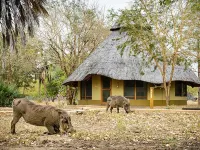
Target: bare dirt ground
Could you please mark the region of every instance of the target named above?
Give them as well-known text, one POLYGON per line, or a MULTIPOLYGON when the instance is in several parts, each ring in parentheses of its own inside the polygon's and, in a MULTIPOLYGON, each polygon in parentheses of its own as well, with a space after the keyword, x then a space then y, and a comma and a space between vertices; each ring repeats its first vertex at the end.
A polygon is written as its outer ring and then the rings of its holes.
POLYGON ((150 149, 191 149, 200 149, 200 111, 191 111, 181 110, 182 106, 178 107, 173 106, 169 109, 162 107, 156 107, 152 110, 147 107, 132 107, 133 112, 129 114, 124 113, 123 109, 121 109, 119 114, 116 113, 116 108, 112 114, 105 112, 105 106, 66 106, 65 110, 69 112, 71 116, 73 125, 77 132, 71 135, 45 135, 42 133, 46 131, 46 127, 39 127, 28 124, 26 124, 22 117, 16 126, 16 135, 10 134, 10 123, 12 119, 12 108, 0 108, 0 149, 32 150, 57 149, 67 149, 71 150, 75 149, 104 150, 117 150, 150 149), (76 114, 77 109, 79 111, 83 111, 83 114, 76 114))

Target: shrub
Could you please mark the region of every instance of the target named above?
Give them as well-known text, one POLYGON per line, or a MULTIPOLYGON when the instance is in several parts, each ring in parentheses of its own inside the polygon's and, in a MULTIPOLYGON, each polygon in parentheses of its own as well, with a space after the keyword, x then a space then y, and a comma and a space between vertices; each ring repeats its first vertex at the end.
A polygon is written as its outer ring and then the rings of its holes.
POLYGON ((59 86, 60 86, 58 82, 55 81, 57 80, 54 80, 50 81, 46 86, 47 92, 48 98, 49 96, 52 100, 53 102, 54 100, 54 99, 59 92, 59 86))
POLYGON ((12 102, 14 98, 22 97, 22 94, 21 96, 15 86, 11 85, 6 85, 5 83, 1 82, 0 83, 0 106, 3 107, 7 107, 12 105, 12 102))

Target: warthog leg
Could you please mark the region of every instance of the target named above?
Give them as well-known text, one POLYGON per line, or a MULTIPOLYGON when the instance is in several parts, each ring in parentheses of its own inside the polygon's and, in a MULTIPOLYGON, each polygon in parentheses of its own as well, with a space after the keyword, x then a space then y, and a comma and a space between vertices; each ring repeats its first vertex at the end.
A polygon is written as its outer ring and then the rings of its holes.
POLYGON ((117 107, 117 113, 119 113, 119 106, 115 106, 117 107))
POLYGON ((110 111, 112 114, 112 111, 113 107, 110 107, 110 111))
POLYGON ((106 112, 107 112, 110 106, 111 105, 107 104, 106 112))
POLYGON ((57 133, 61 133, 60 132, 59 126, 55 125, 52 127, 54 127, 54 131, 57 133))
POLYGON ((53 126, 49 125, 45 125, 48 130, 48 133, 49 135, 56 134, 56 133, 53 126))
POLYGON ((13 119, 11 123, 11 132, 12 134, 16 134, 15 130, 15 126, 16 124, 22 116, 21 114, 16 114, 14 113, 13 119))
POLYGON ((45 120, 44 123, 44 127, 45 125, 48 130, 48 133, 49 135, 56 134, 56 131, 54 130, 54 126, 48 124, 48 120, 45 120))

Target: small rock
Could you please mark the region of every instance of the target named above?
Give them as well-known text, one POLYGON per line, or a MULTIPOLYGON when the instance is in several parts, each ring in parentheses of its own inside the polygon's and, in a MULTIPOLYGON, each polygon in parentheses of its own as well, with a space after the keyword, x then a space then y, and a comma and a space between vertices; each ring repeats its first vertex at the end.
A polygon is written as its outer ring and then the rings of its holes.
POLYGON ((76 115, 82 115, 84 111, 82 110, 77 110, 76 113, 76 115))
POLYGON ((166 147, 169 147, 171 145, 167 144, 166 143, 166 147))
POLYGON ((86 137, 86 140, 90 140, 90 137, 86 137))

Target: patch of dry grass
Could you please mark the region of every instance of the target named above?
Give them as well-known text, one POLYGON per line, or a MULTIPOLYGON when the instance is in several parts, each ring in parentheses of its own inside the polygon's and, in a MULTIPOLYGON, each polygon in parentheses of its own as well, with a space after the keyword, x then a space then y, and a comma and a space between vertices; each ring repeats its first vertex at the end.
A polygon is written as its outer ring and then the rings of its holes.
MULTIPOLYGON (((106 139, 107 136, 110 139, 126 139, 139 141, 144 140, 146 141, 151 140, 167 141, 172 139, 176 141, 189 138, 198 137, 199 139, 200 132, 199 134, 200 129, 199 125, 200 117, 200 113, 196 112, 197 113, 181 112, 153 112, 155 111, 149 112, 142 112, 136 111, 135 113, 127 114, 122 113, 116 114, 118 113, 109 114, 111 113, 93 112, 88 112, 81 116, 75 116, 74 119, 79 121, 74 121, 74 125, 79 132, 77 132, 78 136, 76 137, 81 137, 81 132, 86 133, 91 139, 94 135, 94 139, 100 139, 98 140, 106 139)), ((82 138, 88 138, 83 134, 82 138)))
POLYGON ((120 143, 125 145, 124 141, 129 142, 128 144, 133 145, 134 142, 137 145, 144 144, 148 146, 152 144, 158 148, 163 147, 172 148, 191 147, 200 146, 200 112, 196 111, 189 112, 187 111, 167 111, 169 110, 161 111, 135 111, 134 113, 126 114, 122 111, 118 114, 115 111, 113 114, 102 111, 86 111, 81 115, 76 115, 75 113, 71 113, 72 123, 77 132, 72 135, 55 135, 47 136, 42 133, 46 131, 46 127, 38 127, 25 123, 23 119, 19 121, 16 127, 17 135, 10 135, 10 123, 12 119, 12 113, 5 114, 7 113, 0 114, 0 147, 5 145, 9 147, 16 146, 31 146, 35 147, 42 146, 61 146, 62 148, 63 143, 72 143, 71 147, 72 146, 78 146, 73 144, 73 141, 80 141, 76 143, 83 143, 86 141, 90 143, 96 141, 96 148, 98 145, 99 141, 107 143, 108 142, 112 142, 114 146, 120 143))

